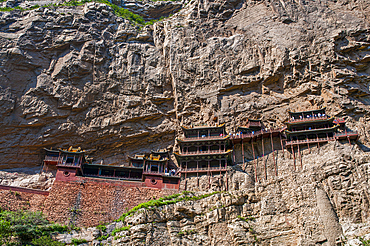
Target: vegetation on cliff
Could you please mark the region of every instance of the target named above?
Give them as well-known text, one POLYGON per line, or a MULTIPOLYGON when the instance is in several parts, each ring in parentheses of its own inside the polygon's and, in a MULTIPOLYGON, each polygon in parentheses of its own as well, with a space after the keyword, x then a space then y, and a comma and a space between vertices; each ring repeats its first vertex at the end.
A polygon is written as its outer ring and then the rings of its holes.
POLYGON ((51 237, 52 234, 57 233, 61 233, 69 230, 68 226, 63 226, 58 224, 50 223, 44 216, 41 212, 22 211, 11 212, 13 211, 7 211, 3 210, 5 211, 0 211, 0 245, 35 245, 33 246, 44 245, 54 246, 65 245, 61 243, 54 241, 51 237))
POLYGON ((220 191, 216 191, 211 193, 204 194, 199 196, 195 196, 193 192, 186 191, 182 191, 184 192, 180 193, 153 200, 147 201, 149 202, 142 203, 136 206, 127 212, 122 215, 118 220, 119 221, 123 221, 126 217, 131 215, 140 209, 143 208, 157 207, 165 205, 174 204, 181 201, 188 201, 190 200, 195 201, 220 193, 220 191))
MULTIPOLYGON (((158 21, 162 20, 166 17, 163 16, 158 19, 153 19, 149 21, 146 22, 143 17, 139 15, 134 13, 129 10, 114 4, 106 0, 82 0, 80 1, 72 0, 67 2, 61 3, 51 3, 46 5, 40 6, 36 4, 28 8, 23 8, 18 6, 14 7, 0 7, 0 11, 12 11, 17 10, 24 11, 36 9, 41 7, 46 8, 54 8, 66 6, 80 6, 86 4, 84 3, 93 2, 102 3, 112 8, 114 14, 125 19, 129 20, 129 21, 138 25, 151 25, 158 21)), ((176 0, 170 0, 173 1, 178 1, 176 0)), ((156 1, 160 1, 162 0, 158 0, 156 1)))

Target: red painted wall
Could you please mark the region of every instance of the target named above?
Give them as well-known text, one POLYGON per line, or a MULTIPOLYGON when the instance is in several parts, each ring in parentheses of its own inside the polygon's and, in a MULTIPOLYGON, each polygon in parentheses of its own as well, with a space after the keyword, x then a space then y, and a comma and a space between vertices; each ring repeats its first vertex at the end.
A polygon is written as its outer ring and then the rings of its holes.
POLYGON ((75 181, 79 179, 80 178, 76 176, 77 172, 77 170, 73 168, 58 167, 58 169, 56 175, 56 181, 75 181))

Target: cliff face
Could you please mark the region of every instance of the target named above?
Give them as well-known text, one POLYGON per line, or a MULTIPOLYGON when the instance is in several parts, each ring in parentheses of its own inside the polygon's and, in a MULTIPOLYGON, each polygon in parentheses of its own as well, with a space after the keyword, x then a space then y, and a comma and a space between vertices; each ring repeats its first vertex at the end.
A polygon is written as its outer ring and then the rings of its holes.
POLYGON ((1 12, 0 27, 1 68, 0 73, 0 154, 0 168, 40 165, 42 147, 66 147, 73 145, 88 149, 92 157, 110 163, 127 161, 127 155, 161 147, 174 146, 174 136, 179 134, 179 125, 212 121, 216 116, 220 122, 225 122, 229 131, 249 117, 260 117, 268 125, 279 126, 287 117, 286 109, 302 109, 326 106, 329 115, 346 117, 348 126, 360 133, 362 144, 367 145, 369 98, 369 2, 365 1, 205 1, 191 1, 177 14, 154 25, 139 29, 124 20, 113 15, 109 7, 102 4, 89 3, 78 7, 61 7, 54 9, 38 9, 31 11, 1 12))
POLYGON ((270 154, 266 156, 267 176, 265 180, 262 164, 258 164, 259 183, 254 183, 252 163, 247 164, 245 172, 238 166, 226 176, 202 177, 198 186, 194 177, 188 180, 188 188, 195 190, 224 190, 227 178, 231 193, 224 192, 197 202, 183 202, 136 214, 125 222, 133 226, 112 243, 124 245, 150 244, 219 245, 231 244, 292 245, 333 245, 341 234, 352 237, 368 234, 369 202, 368 188, 369 160, 367 154, 369 143, 369 115, 370 33, 369 29, 370 3, 364 0, 311 1, 289 1, 194 0, 183 3, 184 8, 172 17, 141 29, 114 15, 108 6, 97 3, 88 3, 82 6, 0 13, 0 169, 40 165, 43 147, 57 147, 80 146, 97 160, 103 159, 107 163, 124 163, 129 155, 162 147, 175 147, 174 137, 180 134, 180 125, 217 121, 225 123, 229 131, 249 118, 260 118, 268 126, 281 126, 288 116, 287 110, 301 110, 325 106, 329 115, 346 118, 348 127, 359 132, 360 138, 357 146, 333 142, 322 147, 302 150, 302 166, 287 152, 277 152, 277 177, 270 154))

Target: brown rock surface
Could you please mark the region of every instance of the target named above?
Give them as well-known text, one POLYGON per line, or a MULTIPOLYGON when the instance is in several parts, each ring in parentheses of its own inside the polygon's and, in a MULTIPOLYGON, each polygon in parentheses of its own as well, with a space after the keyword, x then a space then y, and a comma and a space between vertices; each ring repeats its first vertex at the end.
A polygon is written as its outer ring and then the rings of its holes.
MULTIPOLYGON (((176 147, 174 137, 180 134, 179 124, 211 122, 215 115, 230 131, 250 117, 262 119, 267 126, 280 126, 287 118, 287 110, 301 110, 325 106, 329 115, 345 118, 349 127, 361 135, 357 146, 333 142, 319 149, 303 150, 302 167, 286 152, 284 157, 277 153, 278 176, 275 178, 271 157, 267 156, 267 180, 262 165, 258 162, 258 183, 254 183, 253 163, 248 163, 246 171, 233 170, 227 178, 231 190, 202 200, 165 206, 157 210, 146 210, 130 220, 132 228, 112 243, 120 245, 160 244, 193 245, 257 244, 262 245, 332 245, 340 233, 339 223, 344 234, 350 240, 356 240, 356 236, 369 235, 369 158, 366 152, 369 146, 369 79, 370 33, 369 28, 370 2, 362 0, 313 1, 241 0, 192 0, 186 7, 169 19, 140 29, 113 15, 110 8, 102 4, 89 3, 78 7, 66 7, 55 10, 43 9, 21 12, 0 12, 0 169, 33 166, 41 164, 41 147, 66 147, 76 144, 87 150, 92 157, 110 163, 126 162, 128 155, 162 147, 176 147), (254 216, 256 220, 245 220, 239 217, 254 216)), ((224 190, 226 177, 215 177, 210 190, 224 190)), ((207 179, 203 179, 199 191, 207 189, 207 179)), ((197 188, 194 180, 189 179, 189 187, 197 188)), ((73 200, 65 200, 66 208, 72 205, 73 200)), ((102 195, 112 192, 108 189, 98 191, 102 195)), ((69 219, 67 212, 59 215, 69 219)))
POLYGON ((216 115, 230 130, 250 117, 260 117, 268 125, 279 126, 287 118, 287 109, 305 109, 326 106, 329 114, 346 118, 349 126, 361 134, 360 140, 366 149, 368 136, 369 58, 369 3, 365 1, 299 1, 192 1, 182 10, 170 18, 140 30, 121 18, 117 18, 105 4, 90 3, 77 7, 65 7, 54 10, 42 8, 23 12, 0 12, 0 46, 1 50, 0 91, 0 128, 0 168, 40 165, 42 157, 41 147, 66 147, 77 144, 88 150, 92 157, 103 159, 108 163, 121 163, 127 161, 127 155, 161 147, 175 146, 174 136, 178 134, 180 124, 208 122, 216 115))

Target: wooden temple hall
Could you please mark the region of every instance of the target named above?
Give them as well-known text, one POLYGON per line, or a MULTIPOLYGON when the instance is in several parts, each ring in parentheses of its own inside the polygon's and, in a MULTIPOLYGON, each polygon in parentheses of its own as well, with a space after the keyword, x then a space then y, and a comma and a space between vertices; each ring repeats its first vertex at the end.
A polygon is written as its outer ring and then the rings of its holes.
MULTIPOLYGON (((204 175, 208 175, 209 179, 209 185, 212 174, 219 174, 226 173, 227 177, 227 166, 232 164, 231 156, 232 148, 230 140, 230 136, 226 134, 225 124, 217 126, 197 126, 189 128, 183 126, 182 128, 184 136, 176 139, 180 147, 180 151, 174 153, 180 168, 181 177, 186 179, 188 177, 197 177, 199 186, 199 176, 204 175)), ((185 190, 186 188, 186 182, 185 184, 185 190)))
POLYGON ((347 129, 345 125, 345 119, 336 119, 333 117, 326 115, 325 108, 299 112, 289 112, 289 120, 285 122, 286 128, 284 132, 286 137, 286 141, 285 145, 286 149, 290 149, 293 155, 295 166, 295 150, 297 149, 302 168, 302 163, 301 148, 304 146, 310 149, 310 147, 317 145, 319 148, 321 143, 326 143, 330 141, 347 140, 351 145, 351 140, 355 142, 358 138, 358 133, 347 129))
POLYGON ((56 180, 63 181, 73 181, 85 178, 93 178, 114 180, 119 181, 138 182, 147 187, 163 189, 163 188, 172 189, 179 189, 179 180, 180 178, 177 172, 177 166, 169 161, 169 154, 167 150, 163 150, 153 151, 149 154, 140 155, 136 155, 133 157, 129 157, 129 165, 110 165, 93 163, 91 159, 87 158, 84 151, 79 148, 74 148, 70 147, 69 149, 59 149, 55 150, 51 149, 44 149, 46 153, 45 154, 43 169, 45 171, 50 171, 55 172, 56 180))
POLYGON ((284 156, 284 148, 291 152, 294 160, 294 169, 296 169, 296 150, 302 166, 302 155, 301 153, 302 147, 310 148, 316 144, 319 148, 321 143, 325 143, 329 141, 345 140, 350 143, 357 140, 358 136, 357 132, 351 131, 346 128, 344 119, 336 119, 327 115, 325 108, 299 112, 289 112, 289 119, 285 123, 285 127, 270 129, 265 128, 260 120, 247 120, 245 126, 239 126, 235 134, 231 134, 231 140, 233 144, 233 163, 242 163, 243 169, 251 162, 254 167, 255 180, 258 180, 258 174, 263 173, 263 177, 267 180, 267 160, 266 153, 272 157, 273 170, 276 176, 278 176, 277 157, 277 150, 281 150, 282 155, 284 156))

